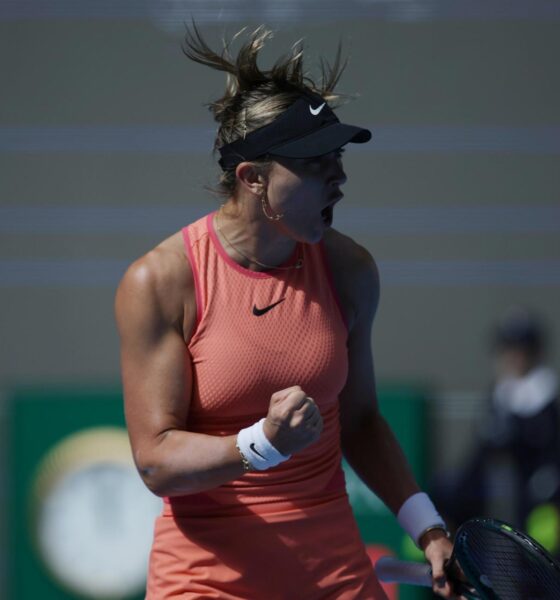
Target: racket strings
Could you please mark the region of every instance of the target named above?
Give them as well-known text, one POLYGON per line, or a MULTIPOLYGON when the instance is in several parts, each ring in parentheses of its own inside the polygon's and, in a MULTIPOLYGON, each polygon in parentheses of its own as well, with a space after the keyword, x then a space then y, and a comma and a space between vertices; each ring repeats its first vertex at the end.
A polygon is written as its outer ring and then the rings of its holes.
POLYGON ((496 598, 500 600, 515 600, 560 599, 560 572, 557 567, 541 554, 534 546, 523 539, 516 539, 502 532, 476 527, 466 527, 459 534, 457 540, 461 549, 460 563, 464 570, 469 572, 469 576, 477 580, 488 598, 496 598))

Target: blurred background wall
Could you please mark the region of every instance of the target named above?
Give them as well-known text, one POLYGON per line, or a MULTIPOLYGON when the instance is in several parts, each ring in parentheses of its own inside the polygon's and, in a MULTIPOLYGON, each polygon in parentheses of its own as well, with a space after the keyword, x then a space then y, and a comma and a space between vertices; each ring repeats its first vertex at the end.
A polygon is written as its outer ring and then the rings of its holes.
MULTIPOLYGON (((267 24, 278 33, 263 56, 274 57, 302 37, 306 40, 309 68, 313 73, 320 56, 333 57, 339 39, 350 60, 339 90, 360 96, 338 111, 342 118, 373 129, 373 141, 364 147, 349 148, 344 160, 348 176, 344 201, 336 208, 334 225, 370 249, 381 269, 382 297, 373 339, 378 380, 423 383, 432 389, 433 424, 442 426, 434 436, 434 468, 460 461, 491 378, 489 335, 496 318, 511 304, 529 304, 546 319, 553 340, 560 330, 560 167, 560 2, 551 1, 367 0, 323 1, 51 0, 0 1, 0 388, 5 394, 19 383, 119 383, 118 343, 112 309, 115 286, 129 263, 179 228, 220 205, 205 188, 216 181, 217 169, 210 150, 215 127, 204 104, 222 94, 223 76, 190 62, 180 53, 184 25, 192 16, 213 43, 247 25, 267 24)), ((553 345, 551 361, 558 365, 558 347, 553 345)))

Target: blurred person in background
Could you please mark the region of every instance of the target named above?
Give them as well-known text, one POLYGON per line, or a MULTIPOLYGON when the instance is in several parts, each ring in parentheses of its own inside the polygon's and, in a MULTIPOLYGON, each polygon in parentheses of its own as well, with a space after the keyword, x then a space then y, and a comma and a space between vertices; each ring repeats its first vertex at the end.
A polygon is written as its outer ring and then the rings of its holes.
POLYGON ((232 57, 228 45, 220 54, 211 50, 196 28, 186 36, 185 53, 195 62, 228 73, 226 94, 209 105, 219 125, 216 143, 223 172, 220 184, 226 200, 221 208, 176 233, 129 267, 117 291, 116 312, 120 336, 126 419, 136 464, 147 487, 165 499, 163 515, 157 519, 148 575, 147 600, 208 597, 228 599, 382 600, 386 597, 375 576, 350 507, 341 466, 342 453, 367 485, 386 503, 432 564, 435 588, 444 597, 452 596, 442 568, 452 549, 443 521, 428 496, 419 489, 398 443, 377 407, 370 334, 379 296, 378 272, 372 256, 354 241, 331 228, 334 205, 343 198, 340 188, 346 181, 340 149, 349 142, 368 142, 370 131, 340 123, 331 107, 339 97, 333 91, 343 69, 339 54, 333 67, 324 68, 322 85, 317 85, 302 71, 303 50, 298 44, 268 72, 257 66, 258 55, 271 33, 259 27, 232 57))
POLYGON ((489 412, 479 428, 476 447, 465 469, 455 476, 442 477, 434 486, 434 496, 446 517, 457 526, 470 517, 486 515, 500 518, 497 514, 490 515, 493 492, 502 494, 511 489, 511 513, 516 527, 527 530, 527 520, 533 509, 546 503, 558 504, 560 493, 560 447, 559 382, 557 372, 547 363, 545 328, 540 319, 525 307, 512 307, 498 320, 492 340, 495 379, 489 399, 489 412), (504 471, 495 466, 505 460, 513 475, 513 487, 503 480, 504 471))

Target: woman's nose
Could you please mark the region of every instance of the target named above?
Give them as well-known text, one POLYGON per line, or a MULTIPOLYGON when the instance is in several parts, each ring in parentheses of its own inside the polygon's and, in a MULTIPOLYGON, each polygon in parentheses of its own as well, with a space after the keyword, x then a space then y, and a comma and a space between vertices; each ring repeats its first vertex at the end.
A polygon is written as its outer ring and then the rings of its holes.
POLYGON ((347 181, 347 177, 343 167, 342 161, 341 157, 337 157, 333 164, 333 178, 334 182, 338 185, 343 185, 347 181))

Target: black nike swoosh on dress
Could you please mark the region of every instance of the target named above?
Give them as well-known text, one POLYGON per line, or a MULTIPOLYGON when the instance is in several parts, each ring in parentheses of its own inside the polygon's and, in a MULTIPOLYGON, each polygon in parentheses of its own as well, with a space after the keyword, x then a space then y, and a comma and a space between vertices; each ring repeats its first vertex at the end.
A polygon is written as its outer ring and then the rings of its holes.
POLYGON ((264 308, 260 309, 255 306, 257 305, 253 305, 253 309, 252 311, 254 316, 261 316, 285 300, 285 298, 282 298, 276 302, 264 308))

